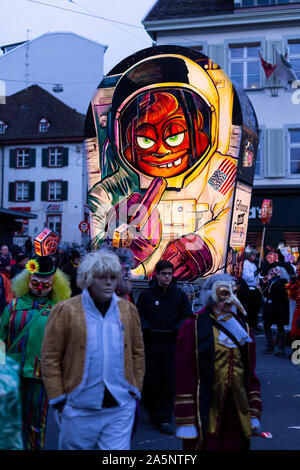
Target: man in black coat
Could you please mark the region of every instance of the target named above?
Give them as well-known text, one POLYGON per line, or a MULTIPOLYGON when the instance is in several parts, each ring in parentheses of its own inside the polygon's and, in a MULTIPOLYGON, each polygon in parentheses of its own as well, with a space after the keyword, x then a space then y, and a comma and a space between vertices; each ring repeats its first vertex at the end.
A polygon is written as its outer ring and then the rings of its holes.
POLYGON ((182 323, 192 314, 191 305, 185 293, 177 287, 173 275, 174 267, 169 261, 161 260, 156 264, 156 278, 150 281, 149 289, 142 292, 138 299, 137 304, 144 336, 146 367, 143 392, 143 403, 149 414, 150 422, 156 426, 163 432, 167 434, 172 434, 172 415, 174 403, 174 395, 175 373, 174 358, 177 333, 182 323))

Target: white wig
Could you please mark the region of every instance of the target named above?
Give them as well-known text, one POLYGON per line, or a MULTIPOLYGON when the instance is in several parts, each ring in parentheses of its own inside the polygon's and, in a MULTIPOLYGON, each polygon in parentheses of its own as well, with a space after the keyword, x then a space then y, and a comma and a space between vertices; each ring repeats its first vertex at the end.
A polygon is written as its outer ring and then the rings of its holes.
POLYGON ((201 307, 203 307, 209 303, 213 303, 212 294, 212 288, 214 283, 218 281, 225 282, 236 282, 236 279, 230 275, 226 273, 222 274, 216 274, 210 277, 205 281, 201 287, 200 296, 199 302, 201 307))
POLYGON ((91 284, 94 276, 104 277, 113 276, 119 278, 121 274, 122 270, 121 265, 119 261, 118 256, 107 250, 103 249, 95 252, 91 252, 84 257, 78 269, 77 274, 77 285, 82 289, 88 288, 91 284))

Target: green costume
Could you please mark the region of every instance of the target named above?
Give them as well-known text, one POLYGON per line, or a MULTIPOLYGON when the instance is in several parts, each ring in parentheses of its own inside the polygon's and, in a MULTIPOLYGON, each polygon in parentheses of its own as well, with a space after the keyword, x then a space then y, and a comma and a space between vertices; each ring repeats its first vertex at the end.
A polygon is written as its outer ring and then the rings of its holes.
POLYGON ((46 420, 48 408, 48 400, 44 386, 41 379, 40 362, 41 347, 43 339, 45 326, 51 309, 54 303, 51 299, 34 297, 28 294, 21 297, 13 299, 6 307, 2 314, 0 328, 0 339, 6 343, 7 352, 19 362, 20 367, 23 419, 23 437, 25 449, 41 449, 44 445, 44 437, 46 420), (30 325, 23 336, 18 336, 30 321, 30 325))

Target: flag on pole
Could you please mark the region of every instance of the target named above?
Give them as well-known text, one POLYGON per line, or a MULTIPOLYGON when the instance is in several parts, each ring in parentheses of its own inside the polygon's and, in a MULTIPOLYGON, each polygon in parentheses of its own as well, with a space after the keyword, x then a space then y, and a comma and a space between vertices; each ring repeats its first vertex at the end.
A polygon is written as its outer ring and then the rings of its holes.
POLYGON ((276 68, 276 65, 273 65, 265 60, 261 55, 260 51, 259 54, 261 61, 262 66, 264 70, 265 74, 267 78, 268 79, 272 74, 276 68))
POLYGON ((274 70, 274 74, 273 76, 276 80, 287 83, 294 82, 292 81, 297 80, 297 77, 290 63, 284 56, 277 48, 275 48, 276 64, 276 69, 274 70))

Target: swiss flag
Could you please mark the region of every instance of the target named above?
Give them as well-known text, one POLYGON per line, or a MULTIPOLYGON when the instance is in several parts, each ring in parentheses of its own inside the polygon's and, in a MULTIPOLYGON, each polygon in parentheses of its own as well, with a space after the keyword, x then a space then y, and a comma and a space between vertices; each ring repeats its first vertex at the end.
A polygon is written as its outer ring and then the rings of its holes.
POLYGON ((259 51, 259 55, 261 60, 262 66, 264 70, 266 77, 269 78, 276 68, 277 64, 273 65, 270 63, 264 60, 259 51))

